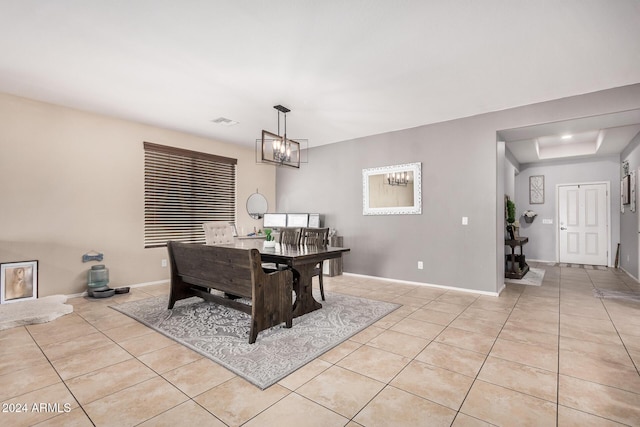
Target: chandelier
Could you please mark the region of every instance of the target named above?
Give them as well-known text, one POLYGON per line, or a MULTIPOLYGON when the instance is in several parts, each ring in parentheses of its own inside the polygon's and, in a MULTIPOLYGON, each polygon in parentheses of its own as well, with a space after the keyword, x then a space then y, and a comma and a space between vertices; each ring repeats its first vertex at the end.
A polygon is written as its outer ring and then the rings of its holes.
POLYGON ((386 174, 386 177, 388 185, 397 186, 407 186, 410 181, 410 172, 405 171, 401 172, 397 172, 391 173, 386 174))
POLYGON ((300 168, 300 142, 287 138, 286 129, 286 114, 292 110, 280 105, 272 107, 278 111, 278 130, 277 134, 262 129, 261 150, 261 159, 263 162, 275 164, 279 166, 287 166, 296 168, 300 168), (282 136, 280 134, 280 116, 281 112, 284 116, 284 132, 282 136))

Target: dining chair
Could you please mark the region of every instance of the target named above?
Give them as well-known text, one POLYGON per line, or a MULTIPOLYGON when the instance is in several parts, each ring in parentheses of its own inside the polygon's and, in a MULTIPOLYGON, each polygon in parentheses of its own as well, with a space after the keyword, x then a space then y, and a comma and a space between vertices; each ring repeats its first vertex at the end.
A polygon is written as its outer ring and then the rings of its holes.
POLYGON ((291 245, 298 245, 300 241, 300 228, 295 228, 289 227, 280 229, 280 233, 279 242, 280 244, 291 245))
MULTIPOLYGON (((329 242, 329 228, 303 228, 300 233, 300 245, 313 246, 327 246, 329 242)), ((323 285, 323 262, 322 260, 314 270, 313 276, 318 276, 320 291, 322 300, 325 300, 323 285)))
POLYGON ((228 221, 212 221, 203 223, 202 225, 205 235, 205 245, 216 245, 234 243, 235 240, 233 227, 228 221))

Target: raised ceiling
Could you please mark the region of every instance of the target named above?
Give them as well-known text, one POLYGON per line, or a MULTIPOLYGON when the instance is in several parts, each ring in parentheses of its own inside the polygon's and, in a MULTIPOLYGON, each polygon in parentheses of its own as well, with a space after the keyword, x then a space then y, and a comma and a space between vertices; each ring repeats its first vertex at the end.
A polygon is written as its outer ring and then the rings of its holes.
POLYGON ((276 130, 276 112, 272 107, 280 103, 292 110, 288 117, 288 136, 308 139, 310 147, 640 82, 640 3, 636 0, 576 0, 394 1, 384 0, 316 1, 312 0, 178 1, 137 0, 133 1, 3 0, 0 15, 0 92, 6 93, 187 132, 229 142, 253 146, 262 129, 276 130), (231 127, 213 121, 221 118, 239 122, 231 127))

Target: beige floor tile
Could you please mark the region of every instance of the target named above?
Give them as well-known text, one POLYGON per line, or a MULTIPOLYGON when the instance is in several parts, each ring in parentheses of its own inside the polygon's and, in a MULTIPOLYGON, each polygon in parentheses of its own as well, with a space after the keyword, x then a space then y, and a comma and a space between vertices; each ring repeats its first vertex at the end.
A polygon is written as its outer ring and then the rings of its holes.
POLYGON ((334 348, 323 354, 318 358, 329 363, 334 364, 348 355, 354 351, 362 345, 362 344, 351 339, 342 343, 334 348))
POLYGON ((80 353, 55 360, 51 362, 54 367, 62 378, 64 380, 79 376, 132 358, 132 356, 116 344, 110 344, 99 348, 95 351, 90 350, 80 353))
POLYGON ((565 375, 605 385, 640 394, 640 377, 636 368, 630 360, 625 364, 614 363, 600 358, 590 356, 583 353, 570 352, 561 350, 560 357, 559 373, 565 375))
POLYGON ((297 393, 350 419, 357 413, 383 388, 385 384, 362 375, 337 366, 334 366, 325 371, 298 389, 297 393))
POLYGON ((421 362, 413 361, 389 384, 392 386, 427 399, 454 410, 458 410, 473 382, 473 378, 458 373, 421 362))
POLYGON ((309 381, 332 366, 333 365, 319 358, 312 361, 290 374, 286 377, 277 383, 293 391, 309 381))
POLYGON ((558 426, 563 427, 620 427, 625 425, 609 420, 587 413, 560 405, 558 407, 558 426))
POLYGON ((441 302, 460 305, 464 306, 468 306, 477 300, 479 296, 475 294, 452 291, 449 291, 435 299, 436 301, 441 302))
POLYGON ((435 366, 453 371, 467 376, 474 377, 478 374, 486 358, 485 354, 479 353, 464 349, 436 342, 431 342, 421 353, 416 356, 415 360, 420 361, 435 366))
POLYGON ((483 322, 494 323, 499 325, 503 325, 506 321, 509 316, 509 313, 485 310, 477 308, 469 307, 461 314, 459 318, 483 321, 483 322))
POLYGON ((485 321, 466 317, 461 317, 465 314, 463 314, 451 322, 449 326, 456 328, 491 336, 496 337, 498 336, 502 329, 502 324, 485 321))
POLYGON ((429 340, 420 338, 394 331, 388 330, 379 335, 368 342, 368 345, 406 357, 413 358, 429 344, 429 340))
MULTIPOLYGON (((379 335, 383 332, 387 330, 387 328, 383 328, 376 326, 372 325, 363 330, 349 339, 362 344, 368 343, 367 342, 379 335)), ((395 321, 391 326, 395 325, 395 321)))
POLYGON ((70 356, 87 351, 100 351, 99 349, 105 346, 112 345, 113 341, 100 332, 90 333, 91 334, 75 337, 67 341, 57 342, 40 346, 49 360, 55 360, 70 356))
MULTIPOLYGON (((82 319, 72 324, 65 325, 61 325, 60 329, 42 329, 32 333, 33 338, 40 346, 44 346, 48 344, 57 343, 66 341, 93 333, 98 332, 98 330, 87 322, 82 319)), ((50 325, 53 322, 49 322, 50 325)))
POLYGON ((600 343, 616 345, 620 345, 622 342, 616 331, 606 331, 591 329, 585 327, 575 326, 571 326, 560 323, 560 335, 564 337, 574 338, 575 339, 600 343))
POLYGON ((67 412, 63 412, 58 415, 36 424, 33 426, 40 427, 93 427, 94 425, 80 407, 67 412))
POLYGON ((488 422, 495 425, 509 426, 513 425, 524 426, 554 426, 556 422, 556 404, 545 400, 478 380, 473 385, 460 410, 463 413, 488 422))
POLYGON ((11 345, 4 343, 6 349, 4 354, 0 357, 0 375, 12 374, 25 369, 31 369, 40 365, 49 365, 49 362, 38 346, 32 341, 25 344, 21 344, 17 346, 11 345))
POLYGON ((159 349, 149 353, 145 353, 137 358, 155 371, 162 374, 181 366, 186 365, 203 358, 203 356, 188 348, 180 344, 173 344, 173 345, 159 349))
POLYGON ((450 426, 456 414, 455 411, 443 406, 393 387, 387 386, 361 411, 357 415, 353 420, 360 425, 370 427, 386 427, 390 426, 419 427, 427 426, 431 427, 444 426, 450 426))
POLYGON ((125 341, 148 334, 155 332, 148 327, 138 322, 134 324, 117 327, 103 331, 107 336, 117 343, 125 341))
POLYGON ((403 305, 403 307, 413 308, 414 310, 423 306, 430 302, 430 300, 427 300, 404 295, 393 298, 392 302, 403 305))
POLYGON ((492 427, 493 425, 489 423, 470 416, 460 412, 458 412, 454 421, 451 425, 451 427, 492 427))
POLYGON ((425 286, 421 286, 413 290, 404 295, 412 297, 422 298, 430 300, 434 300, 440 296, 446 293, 446 290, 439 289, 425 286))
POLYGON ((190 397, 194 397, 235 377, 237 375, 207 358, 202 358, 165 372, 162 376, 179 389, 190 397))
POLYGON ((151 332, 151 333, 143 335, 127 340, 119 342, 118 344, 134 356, 139 356, 143 354, 152 352, 175 344, 177 342, 157 332, 151 332))
POLYGON ((441 300, 440 297, 435 300, 430 302, 424 306, 425 309, 432 310, 445 313, 456 316, 461 314, 468 306, 468 304, 457 304, 450 302, 446 300, 441 300))
POLYGON ((390 330, 421 338, 428 340, 431 340, 444 330, 445 326, 409 318, 405 318, 390 328, 390 330))
POLYGON ((559 334, 559 323, 555 320, 533 319, 516 318, 512 314, 505 324, 505 328, 512 328, 518 330, 525 330, 544 333, 550 335, 554 335, 557 337, 559 334))
POLYGON ((77 402, 63 383, 61 382, 35 390, 19 396, 2 401, 2 405, 7 405, 7 408, 20 408, 19 410, 0 412, 0 420, 3 426, 30 426, 52 418, 65 412, 79 407, 77 402))
POLYGON ((524 343, 506 340, 498 338, 495 343, 491 351, 490 356, 492 356, 553 372, 557 372, 558 368, 558 351, 543 347, 524 343))
POLYGON ((100 318, 98 321, 92 322, 92 325, 101 331, 112 329, 118 327, 129 326, 138 323, 136 320, 119 312, 112 309, 110 314, 106 316, 100 318))
POLYGON ((189 400, 140 424, 139 427, 164 427, 187 426, 227 427, 225 424, 192 400, 189 400))
POLYGON ((340 361, 337 365, 387 384, 412 360, 406 357, 368 346, 364 345, 340 361))
POLYGON ((559 375, 559 404, 607 419, 630 425, 640 425, 640 405, 638 405, 640 398, 638 394, 563 375, 559 375))
POLYGON ((484 364, 478 376, 478 379, 513 390, 536 397, 553 402, 557 402, 557 374, 553 372, 490 356, 484 364))
POLYGON ((239 426, 252 418, 290 393, 287 389, 277 384, 275 384, 263 391, 239 377, 236 377, 194 398, 195 401, 229 426, 239 426))
POLYGON ((58 383, 62 381, 54 369, 49 364, 41 363, 29 368, 23 369, 0 375, 0 382, 3 386, 0 389, 0 403, 13 397, 18 396, 58 383))
POLYGON ((82 404, 86 404, 134 385, 148 380, 158 376, 152 370, 136 359, 131 359, 75 377, 66 381, 67 385, 78 401, 82 404))
POLYGON ((436 337, 434 341, 445 344, 485 354, 488 354, 496 338, 494 337, 451 327, 447 327, 438 337, 436 337))
POLYGON ((548 333, 531 330, 516 326, 512 322, 508 322, 502 329, 500 333, 499 338, 517 342, 521 342, 527 344, 531 344, 537 346, 542 346, 557 351, 559 338, 556 326, 556 333, 548 333))
POLYGON ((247 427, 280 427, 291 426, 320 427, 341 427, 348 423, 348 419, 326 408, 297 394, 292 393, 276 403, 243 425, 247 427))
POLYGON ((161 377, 156 377, 109 395, 83 406, 91 420, 98 426, 114 426, 135 425, 154 417, 188 400, 187 396, 174 387, 161 377))
POLYGON ((408 316, 408 318, 436 324, 445 326, 455 319, 459 314, 450 313, 443 311, 428 309, 429 305, 417 310, 413 313, 408 316))

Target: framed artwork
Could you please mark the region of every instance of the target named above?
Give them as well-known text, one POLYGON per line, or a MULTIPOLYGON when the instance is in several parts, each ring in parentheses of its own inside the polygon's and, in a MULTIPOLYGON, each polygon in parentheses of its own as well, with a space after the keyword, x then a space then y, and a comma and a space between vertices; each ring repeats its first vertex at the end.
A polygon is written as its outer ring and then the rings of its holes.
POLYGON ((636 171, 631 171, 630 174, 630 208, 631 212, 636 212, 636 171))
POLYGON ((37 299, 38 293, 38 260, 30 261, 6 263, 0 264, 0 304, 37 299))
POLYGON ((534 176, 529 176, 529 185, 530 197, 529 204, 544 204, 544 175, 538 175, 534 176))

